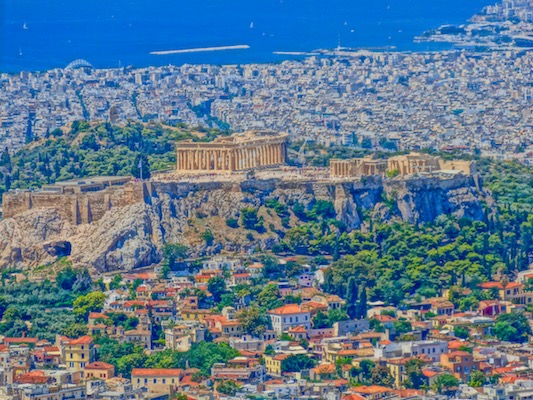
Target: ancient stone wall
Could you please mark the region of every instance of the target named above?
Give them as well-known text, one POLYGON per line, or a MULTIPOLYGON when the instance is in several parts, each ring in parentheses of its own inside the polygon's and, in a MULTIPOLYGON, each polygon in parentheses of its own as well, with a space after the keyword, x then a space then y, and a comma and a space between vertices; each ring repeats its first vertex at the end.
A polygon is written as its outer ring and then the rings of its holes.
POLYGON ((16 215, 32 209, 53 208, 57 210, 62 217, 77 225, 100 220, 106 212, 112 208, 122 207, 139 202, 148 202, 151 195, 151 183, 133 182, 121 187, 109 187, 101 191, 78 193, 64 193, 23 191, 17 192, 13 191, 3 194, 3 218, 10 218, 16 215))

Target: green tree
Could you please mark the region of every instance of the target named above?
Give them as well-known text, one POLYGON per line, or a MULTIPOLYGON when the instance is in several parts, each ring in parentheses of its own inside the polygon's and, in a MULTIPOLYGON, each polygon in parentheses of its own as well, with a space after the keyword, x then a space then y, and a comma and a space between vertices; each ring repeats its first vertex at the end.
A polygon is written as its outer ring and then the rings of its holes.
POLYGON ((63 330, 62 334, 70 338, 78 338, 82 336, 87 335, 88 331, 88 326, 84 323, 71 323, 65 328, 63 330))
POLYGON ((163 246, 163 256, 166 262, 172 270, 176 269, 177 265, 185 259, 187 258, 189 251, 188 247, 185 245, 177 243, 168 243, 163 246))
POLYGON ((224 381, 217 384, 217 391, 223 394, 230 396, 234 396, 237 392, 239 387, 236 382, 231 380, 226 380, 228 381, 224 381))
POLYGON ((460 326, 456 326, 454 329, 454 335, 458 338, 463 339, 467 339, 469 336, 469 331, 466 327, 460 326))
POLYGON ((98 291, 96 292, 91 292, 86 295, 82 295, 75 299, 73 303, 73 312, 75 316, 85 321, 90 312, 96 311, 100 311, 104 304, 106 297, 104 293, 98 291))
POLYGON ((473 371, 470 376, 469 385, 469 386, 474 387, 482 387, 486 382, 486 378, 483 372, 479 371, 473 371))
POLYGON ((269 318, 265 314, 257 305, 252 305, 247 308, 240 309, 236 314, 236 318, 241 324, 244 332, 255 337, 259 337, 268 329, 269 325, 269 318))
POLYGON ((131 377, 131 373, 134 368, 143 368, 148 358, 146 354, 142 353, 134 353, 132 354, 128 354, 121 357, 116 360, 116 365, 117 373, 121 374, 125 377, 131 377))
POLYGON ((327 328, 331 327, 327 316, 324 312, 320 311, 318 311, 312 319, 313 328, 316 329, 320 329, 327 328))
POLYGON ((113 278, 110 283, 110 289, 113 290, 118 289, 122 287, 123 277, 121 274, 117 274, 113 276, 113 278))
POLYGON ((419 359, 413 358, 407 362, 405 366, 407 379, 405 383, 407 388, 419 389, 428 384, 428 380, 422 372, 422 367, 424 363, 419 359))
POLYGON ((221 297, 226 291, 226 284, 224 278, 220 277, 214 277, 208 280, 208 288, 209 294, 210 292, 212 296, 214 301, 218 303, 221 299, 221 297))
POLYGON ((373 371, 375 367, 375 363, 371 360, 367 359, 363 359, 360 363, 360 373, 361 377, 364 382, 368 382, 371 380, 372 376, 372 371, 373 371))
POLYGON ((532 333, 527 317, 522 313, 513 312, 508 314, 500 314, 496 319, 496 323, 493 330, 494 335, 500 340, 505 341, 521 343, 526 342, 528 338, 528 335, 532 333))
POLYGON ((313 368, 314 366, 314 360, 307 355, 303 354, 298 354, 296 355, 291 355, 283 360, 281 364, 281 368, 282 372, 300 372, 301 370, 313 368))
POLYGON ((249 207, 241 208, 241 225, 246 229, 255 230, 259 232, 264 232, 263 219, 258 217, 258 210, 249 207))
POLYGON ((279 299, 281 298, 278 286, 274 284, 267 284, 261 291, 257 296, 257 299, 260 306, 267 310, 274 309, 283 305, 282 301, 279 299))
POLYGON ((270 344, 268 344, 265 348, 264 354, 270 356, 274 355, 275 353, 273 346, 270 344))
POLYGON ((359 293, 358 286, 354 277, 350 277, 347 282, 346 295, 346 304, 347 312, 350 318, 354 318, 358 317, 358 309, 357 305, 358 303, 359 293))
POLYGON ((8 322, 11 322, 19 320, 22 318, 22 314, 20 310, 15 306, 12 305, 8 307, 7 308, 3 314, 3 319, 8 322))
POLYGON ((213 233, 210 229, 206 229, 201 235, 201 237, 205 242, 207 246, 211 246, 213 244, 215 237, 213 233))
POLYGON ((142 153, 138 153, 135 157, 134 161, 132 166, 131 173, 135 178, 150 179, 151 175, 150 166, 148 159, 146 155, 142 153))
POLYGON ((365 286, 363 284, 363 286, 359 291, 359 298, 357 310, 357 317, 361 319, 366 318, 368 305, 367 307, 367 290, 365 286))
POLYGON ((454 388, 458 386, 460 382, 454 375, 445 373, 438 376, 433 383, 432 388, 440 394, 445 394, 450 392, 454 388))
POLYGON ((394 383, 394 379, 391 375, 388 368, 384 366, 377 365, 372 371, 371 380, 372 384, 381 386, 392 387, 394 383))

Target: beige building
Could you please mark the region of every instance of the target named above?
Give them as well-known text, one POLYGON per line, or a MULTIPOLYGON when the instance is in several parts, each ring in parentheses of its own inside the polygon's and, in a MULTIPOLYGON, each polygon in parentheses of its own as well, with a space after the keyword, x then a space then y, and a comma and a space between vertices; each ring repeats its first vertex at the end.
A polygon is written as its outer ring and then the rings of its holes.
POLYGON ((115 369, 114 365, 104 362, 100 361, 96 361, 89 364, 85 367, 85 380, 95 379, 106 380, 114 377, 115 373, 115 369))
POLYGON ((241 171, 250 169, 284 164, 286 160, 286 152, 287 134, 280 134, 270 131, 249 131, 225 137, 218 137, 212 142, 207 143, 203 142, 181 141, 177 143, 177 173, 229 173, 235 171, 241 171))
POLYGON ((134 389, 142 388, 146 388, 149 393, 166 394, 170 395, 174 394, 180 383, 180 380, 183 376, 183 370, 170 368, 171 369, 147 368, 133 368, 131 375, 131 379, 134 389))

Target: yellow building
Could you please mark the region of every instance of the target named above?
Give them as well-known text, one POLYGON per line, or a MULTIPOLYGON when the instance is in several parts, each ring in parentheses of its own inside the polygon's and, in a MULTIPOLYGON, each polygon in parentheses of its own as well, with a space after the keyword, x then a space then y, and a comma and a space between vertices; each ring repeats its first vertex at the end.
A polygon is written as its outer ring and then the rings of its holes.
POLYGON ((95 361, 95 351, 92 337, 88 336, 83 336, 77 339, 70 339, 65 342, 63 350, 64 357, 64 361, 68 369, 79 371, 83 371, 87 365, 95 361))
POLYGON ((205 318, 211 316, 212 314, 211 310, 205 309, 185 309, 180 312, 180 314, 182 319, 186 321, 201 321, 205 318))
POLYGON ((270 375, 281 376, 282 372, 282 363, 285 359, 289 357, 289 355, 287 354, 282 354, 278 355, 268 356, 266 354, 264 357, 265 363, 265 367, 270 375))
POLYGON ((394 386, 397 388, 402 388, 407 377, 406 372, 406 364, 409 360, 409 358, 399 358, 397 359, 393 359, 387 360, 387 366, 390 372, 390 373, 394 380, 394 386))
POLYGON ((131 381, 134 389, 146 388, 149 394, 160 394, 173 395, 179 386, 181 378, 183 377, 183 370, 179 369, 137 368, 133 368, 131 375, 131 381))

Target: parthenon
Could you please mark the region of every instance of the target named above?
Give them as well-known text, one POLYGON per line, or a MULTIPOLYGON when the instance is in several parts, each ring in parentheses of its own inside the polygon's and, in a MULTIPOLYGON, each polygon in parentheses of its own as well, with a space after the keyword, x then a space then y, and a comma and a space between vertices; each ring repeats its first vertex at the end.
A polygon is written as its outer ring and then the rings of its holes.
POLYGON ((177 173, 227 173, 255 168, 279 165, 286 162, 286 146, 288 135, 276 133, 271 131, 249 131, 228 136, 216 138, 213 142, 193 142, 189 140, 177 142, 177 173))

